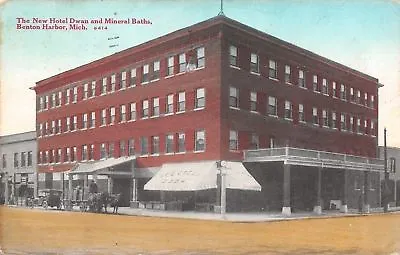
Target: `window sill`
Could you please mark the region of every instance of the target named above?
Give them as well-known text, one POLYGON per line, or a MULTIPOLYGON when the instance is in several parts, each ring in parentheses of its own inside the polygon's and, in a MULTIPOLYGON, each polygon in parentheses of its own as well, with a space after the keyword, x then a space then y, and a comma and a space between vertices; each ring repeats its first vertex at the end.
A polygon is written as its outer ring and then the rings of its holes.
POLYGON ((250 113, 254 114, 258 114, 259 116, 260 112, 256 111, 250 110, 250 113))
POLYGON ((156 157, 161 155, 158 153, 153 153, 155 154, 152 154, 149 156, 153 156, 156 157))
POLYGON ((160 78, 156 78, 158 79, 151 80, 150 82, 155 82, 160 80, 160 78))
POLYGON ((174 75, 179 76, 185 74, 187 72, 180 72, 174 75))
POLYGON ((260 73, 250 71, 250 75, 251 74, 255 75, 260 76, 260 73))
POLYGON ((140 119, 144 120, 149 119, 149 117, 143 117, 140 119))
POLYGON ((128 88, 128 89, 131 88, 135 88, 136 86, 136 84, 132 84, 134 85, 130 85, 128 88))
POLYGON ((160 117, 160 115, 153 115, 155 116, 151 116, 150 119, 152 119, 160 117))
POLYGON ((230 67, 238 70, 241 70, 241 68, 237 66, 231 65, 230 66, 230 67))
POLYGON ((179 115, 177 114, 182 114, 186 112, 184 111, 180 111, 175 113, 176 114, 179 115))
POLYGON ((271 77, 268 76, 268 79, 278 82, 280 81, 276 78, 272 77, 271 77))
POLYGON ((329 97, 330 95, 326 93, 322 93, 322 95, 329 97))
POLYGON ((291 118, 284 118, 284 120, 288 121, 293 122, 293 119, 291 118))
POLYGON ((307 87, 299 86, 300 90, 301 89, 307 90, 307 87))
POLYGON ((271 117, 278 119, 279 117, 276 115, 271 115, 269 114, 266 116, 271 117))
POLYGON ((165 155, 174 155, 176 153, 172 152, 168 152, 168 153, 163 154, 165 155))
POLYGON ((172 112, 170 113, 166 113, 162 116, 170 116, 175 114, 172 112))
POLYGON ((127 123, 134 122, 137 120, 135 119, 131 120, 126 121, 129 122, 127 123))
POLYGON ((149 84, 148 80, 147 82, 142 82, 141 85, 145 85, 149 84))
POLYGON ((290 82, 287 82, 286 80, 285 84, 293 86, 291 85, 294 85, 290 82))
POLYGON ((206 151, 204 150, 200 150, 202 151, 193 151, 193 153, 202 153, 206 151))
POLYGON ((140 158, 148 158, 150 156, 147 154, 143 155, 139 155, 140 158))
POLYGON ((174 77, 174 74, 166 76, 165 75, 164 79, 168 79, 174 77))
POLYGON ((198 107, 200 108, 196 108, 192 111, 200 111, 205 109, 205 107, 198 107))
POLYGON ((182 151, 184 152, 176 152, 175 155, 187 154, 186 153, 186 151, 182 151))
POLYGON ((235 110, 240 110, 240 108, 231 106, 229 106, 230 109, 235 110))

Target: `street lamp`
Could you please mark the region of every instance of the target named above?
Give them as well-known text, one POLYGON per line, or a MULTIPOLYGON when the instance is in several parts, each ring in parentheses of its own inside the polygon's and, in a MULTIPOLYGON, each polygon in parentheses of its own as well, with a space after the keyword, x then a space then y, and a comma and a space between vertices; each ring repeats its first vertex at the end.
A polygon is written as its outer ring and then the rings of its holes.
POLYGON ((384 131, 384 206, 384 212, 388 212, 389 202, 389 189, 388 184, 389 180, 389 176, 387 164, 387 146, 386 139, 387 131, 385 126, 384 131))
POLYGON ((226 179, 225 181, 226 175, 226 161, 221 161, 221 160, 216 162, 218 171, 219 176, 220 174, 221 186, 221 195, 220 193, 221 205, 220 212, 223 216, 224 218, 226 211, 226 179))

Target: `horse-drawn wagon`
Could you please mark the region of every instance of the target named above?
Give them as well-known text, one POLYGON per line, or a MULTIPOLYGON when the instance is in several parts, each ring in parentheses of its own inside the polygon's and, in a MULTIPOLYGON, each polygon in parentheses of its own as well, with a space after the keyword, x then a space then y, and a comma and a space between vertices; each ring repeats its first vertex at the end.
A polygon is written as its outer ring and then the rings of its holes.
POLYGON ((48 209, 48 207, 55 207, 59 210, 63 209, 62 208, 62 192, 61 190, 51 189, 45 189, 40 191, 40 192, 43 196, 42 197, 42 201, 39 200, 39 202, 43 208, 48 209))

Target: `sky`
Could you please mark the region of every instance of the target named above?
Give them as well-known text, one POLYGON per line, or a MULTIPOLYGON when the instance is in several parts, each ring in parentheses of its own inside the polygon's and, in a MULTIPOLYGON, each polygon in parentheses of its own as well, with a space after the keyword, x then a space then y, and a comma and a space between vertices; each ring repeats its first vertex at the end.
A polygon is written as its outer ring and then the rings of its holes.
MULTIPOLYGON (((35 129, 35 93, 28 88, 35 86, 36 82, 62 72, 177 30, 216 16, 220 10, 220 1, 216 0, 187 1, 181 0, 138 0, 134 1, 88 0, 40 0, 34 1, 0 0, 0 43, 0 135, 30 131, 35 129), (144 18, 152 21, 152 25, 108 25, 106 30, 94 30, 92 25, 85 31, 16 30, 16 26, 19 16, 26 19, 41 18, 66 18, 85 19, 108 18, 122 19, 131 18, 144 18), (120 37, 114 41, 107 40, 115 35, 120 37), (111 49, 109 44, 119 44, 111 49)), ((225 15, 240 22, 340 63, 377 78, 385 86, 379 90, 379 144, 383 144, 383 126, 388 130, 388 146, 400 146, 400 132, 396 132, 400 122, 400 0, 231 0, 224 0, 223 9, 225 15)))

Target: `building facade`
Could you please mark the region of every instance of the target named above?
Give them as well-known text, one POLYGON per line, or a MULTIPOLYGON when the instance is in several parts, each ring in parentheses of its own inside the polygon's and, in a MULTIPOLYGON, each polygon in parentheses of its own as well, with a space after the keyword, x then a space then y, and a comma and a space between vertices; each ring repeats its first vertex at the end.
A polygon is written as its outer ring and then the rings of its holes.
MULTIPOLYGON (((400 148, 394 147, 387 147, 387 170, 389 174, 389 178, 388 187, 390 192, 389 197, 389 206, 400 206, 400 174, 398 170, 396 165, 400 162, 400 148)), ((385 159, 384 152, 384 147, 379 145, 379 154, 381 159, 385 159)), ((381 186, 383 187, 385 179, 384 172, 381 175, 381 186)), ((382 197, 384 196, 383 191, 384 191, 382 188, 382 197)))
POLYGON ((0 162, 0 173, 1 177, 0 188, 0 193, 5 200, 6 203, 15 202, 18 197, 24 197, 28 196, 32 197, 36 194, 37 186, 37 169, 36 154, 37 150, 36 135, 35 130, 30 132, 9 135, 0 137, 0 153, 1 157, 0 162))
MULTIPOLYGON (((321 181, 338 175, 336 182, 327 184, 334 191, 340 182, 342 188, 336 193, 332 191, 326 200, 342 200, 349 195, 351 207, 356 207, 361 192, 364 204, 375 206, 379 205, 379 162, 372 164, 367 159, 377 157, 378 80, 223 16, 218 16, 38 82, 35 88, 37 98, 38 170, 43 181, 55 184, 59 179, 66 187, 64 173, 69 172, 87 188, 88 178, 98 179, 98 175, 102 170, 104 183, 110 192, 124 192, 127 201, 165 201, 187 197, 188 191, 167 192, 145 191, 144 186, 165 164, 192 162, 246 161, 245 166, 262 186, 262 192, 229 190, 227 196, 229 210, 271 210, 294 206, 306 211, 327 190, 321 189, 321 181), (351 167, 351 161, 343 161, 338 171, 320 171, 318 167, 305 164, 298 170, 290 170, 297 175, 288 176, 287 159, 281 163, 243 157, 243 151, 278 147, 297 148, 353 155, 363 166, 351 167), (287 186, 297 183, 302 191, 308 175, 315 181, 312 198, 307 205, 294 204, 287 186), (110 165, 108 159, 126 157, 116 165, 110 165), (104 161, 94 171, 91 163, 104 161), (270 177, 277 182, 269 182, 270 177)), ((220 187, 194 193, 195 200, 219 204, 220 187)), ((76 185, 69 175, 68 192, 76 185)))

